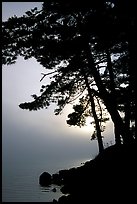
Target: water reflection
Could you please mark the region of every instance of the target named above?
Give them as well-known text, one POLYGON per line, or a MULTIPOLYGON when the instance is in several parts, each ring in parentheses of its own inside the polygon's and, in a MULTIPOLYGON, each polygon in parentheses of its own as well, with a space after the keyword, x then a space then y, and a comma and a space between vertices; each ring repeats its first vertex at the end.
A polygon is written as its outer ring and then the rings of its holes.
POLYGON ((46 192, 52 193, 54 194, 53 198, 55 195, 55 193, 57 197, 59 197, 63 195, 60 190, 62 186, 58 186, 58 185, 53 184, 45 187, 39 185, 40 189, 41 192, 45 193, 46 192))

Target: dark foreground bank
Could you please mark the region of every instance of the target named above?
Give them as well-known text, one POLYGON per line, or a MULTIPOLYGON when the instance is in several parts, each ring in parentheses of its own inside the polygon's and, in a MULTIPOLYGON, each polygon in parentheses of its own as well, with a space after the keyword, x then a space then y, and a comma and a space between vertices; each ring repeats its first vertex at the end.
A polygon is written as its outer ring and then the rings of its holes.
MULTIPOLYGON (((115 203, 127 201, 131 203, 136 203, 137 199, 137 195, 136 191, 137 187, 137 169, 136 165, 137 161, 137 147, 136 143, 133 143, 129 145, 122 145, 118 147, 114 145, 107 148, 102 153, 97 155, 96 158, 90 161, 86 162, 83 166, 66 170, 61 170, 56 174, 51 175, 46 172, 42 174, 39 179, 40 185, 45 186, 52 184, 56 184, 61 186, 61 191, 64 195, 57 200, 53 200, 53 203, 65 204, 70 203, 92 203, 92 201, 96 201, 96 203, 100 203, 100 201, 107 203, 115 203)), ((55 191, 57 189, 52 189, 55 191)))

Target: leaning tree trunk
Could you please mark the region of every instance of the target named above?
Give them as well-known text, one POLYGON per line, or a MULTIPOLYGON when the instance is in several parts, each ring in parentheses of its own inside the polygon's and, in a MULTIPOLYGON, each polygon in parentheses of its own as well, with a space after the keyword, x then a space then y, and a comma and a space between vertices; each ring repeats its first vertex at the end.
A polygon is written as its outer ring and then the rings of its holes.
POLYGON ((92 112, 95 122, 96 129, 97 133, 97 137, 99 149, 99 153, 101 153, 103 151, 104 147, 103 146, 103 142, 101 132, 99 121, 96 113, 94 99, 92 95, 90 90, 88 90, 90 99, 92 112))
POLYGON ((121 143, 120 135, 121 135, 123 139, 123 143, 128 143, 128 138, 125 131, 124 126, 124 124, 122 120, 121 116, 120 116, 112 97, 112 94, 109 94, 105 88, 104 84, 102 82, 100 75, 95 66, 91 51, 89 46, 87 46, 86 51, 88 61, 92 76, 93 76, 99 91, 100 95, 100 96, 104 102, 105 105, 107 109, 111 116, 113 123, 114 121, 114 125, 116 132, 115 137, 115 141, 117 145, 120 145, 121 143))
POLYGON ((88 91, 88 93, 90 100, 92 113, 95 121, 95 124, 97 133, 97 137, 99 149, 99 153, 101 153, 104 149, 102 137, 101 132, 99 121, 98 117, 96 113, 94 99, 92 95, 91 89, 89 84, 88 79, 85 73, 84 69, 82 69, 82 73, 84 77, 86 86, 88 91))

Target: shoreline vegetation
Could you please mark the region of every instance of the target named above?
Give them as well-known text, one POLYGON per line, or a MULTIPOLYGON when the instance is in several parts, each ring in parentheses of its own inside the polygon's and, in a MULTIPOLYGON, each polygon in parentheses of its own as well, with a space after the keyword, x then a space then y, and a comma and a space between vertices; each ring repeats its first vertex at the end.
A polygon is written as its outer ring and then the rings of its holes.
MULTIPOLYGON (((66 204, 69 203, 87 203, 94 201, 98 202, 100 201, 104 201, 109 203, 113 202, 117 202, 126 200, 130 200, 131 204, 133 199, 134 203, 137 200, 135 192, 136 186, 137 169, 136 167, 137 151, 137 147, 136 142, 126 145, 123 144, 119 146, 115 145, 110 146, 106 148, 103 152, 98 154, 95 158, 89 161, 85 162, 85 164, 79 167, 61 170, 58 173, 50 175, 48 172, 44 172, 40 175, 39 180, 39 184, 42 186, 48 186, 52 184, 60 185, 61 191, 64 195, 57 200, 54 199, 52 203, 66 204)), ((57 190, 54 188, 54 193, 57 190)))

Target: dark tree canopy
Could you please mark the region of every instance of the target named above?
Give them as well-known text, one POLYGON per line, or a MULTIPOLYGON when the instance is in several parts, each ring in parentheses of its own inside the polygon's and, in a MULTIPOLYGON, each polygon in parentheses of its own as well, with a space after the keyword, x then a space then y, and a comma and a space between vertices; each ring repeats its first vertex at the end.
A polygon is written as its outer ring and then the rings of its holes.
MULTIPOLYGON (((35 110, 42 108, 47 108, 50 104, 55 102, 58 107, 55 111, 56 115, 61 112, 65 105, 85 94, 87 98, 87 103, 93 105, 92 99, 98 97, 105 106, 111 117, 114 124, 116 144, 127 143, 136 138, 133 132, 135 119, 135 58, 136 54, 135 37, 135 7, 134 3, 128 0, 115 0, 107 1, 103 0, 83 1, 75 1, 47 0, 43 5, 42 10, 38 11, 36 7, 30 11, 26 12, 26 14, 19 18, 15 16, 8 19, 8 21, 2 23, 2 33, 3 37, 2 44, 2 63, 8 65, 16 62, 18 55, 22 56, 26 60, 33 57, 46 69, 50 70, 48 74, 44 73, 41 82, 47 75, 51 75, 52 80, 50 84, 43 84, 41 88, 41 95, 32 94, 33 101, 20 104, 20 108, 24 109, 35 110), (121 117, 120 112, 125 116, 121 117)), ((73 107, 75 111, 71 117, 70 123, 77 118, 82 106, 77 105, 73 107)), ((85 115, 81 115, 77 122, 80 126, 80 119, 85 120, 85 115)), ((99 119, 95 112, 96 128, 99 119)), ((93 106, 90 111, 94 109, 93 106)))

